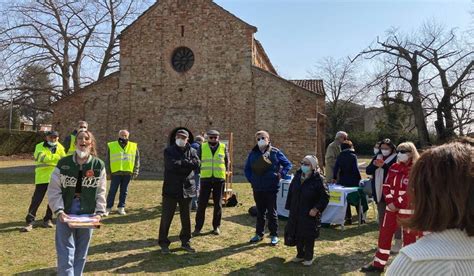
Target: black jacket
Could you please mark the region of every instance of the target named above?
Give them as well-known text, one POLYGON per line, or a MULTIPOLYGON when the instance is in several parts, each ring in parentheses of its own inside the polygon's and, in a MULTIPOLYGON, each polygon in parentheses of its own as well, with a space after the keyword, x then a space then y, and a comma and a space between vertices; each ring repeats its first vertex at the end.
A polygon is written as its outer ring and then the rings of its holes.
POLYGON ((322 177, 318 172, 313 172, 313 175, 308 178, 301 184, 301 170, 298 170, 295 175, 290 185, 285 207, 289 212, 289 217, 287 225, 287 231, 298 238, 298 237, 311 238, 317 238, 319 235, 320 219, 320 215, 313 217, 308 214, 312 208, 317 208, 322 214, 329 202, 329 194, 322 177))
POLYGON ((200 167, 200 162, 195 149, 194 149, 188 144, 183 148, 178 147, 176 144, 172 144, 164 150, 164 161, 165 165, 163 191, 162 192, 163 196, 178 198, 188 198, 196 196, 196 191, 194 183, 194 170, 200 167))
POLYGON ((347 187, 358 187, 361 177, 358 167, 357 156, 353 151, 348 150, 344 150, 338 155, 334 169, 334 174, 333 178, 337 178, 339 176, 337 180, 340 185, 347 187))

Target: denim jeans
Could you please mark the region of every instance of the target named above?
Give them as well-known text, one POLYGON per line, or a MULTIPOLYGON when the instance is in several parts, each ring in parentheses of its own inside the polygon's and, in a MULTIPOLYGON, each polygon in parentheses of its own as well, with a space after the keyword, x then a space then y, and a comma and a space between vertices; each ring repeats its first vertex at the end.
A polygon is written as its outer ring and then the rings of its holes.
POLYGON ((197 208, 197 204, 200 192, 200 174, 195 173, 197 174, 194 175, 195 179, 196 195, 196 196, 192 198, 192 200, 191 204, 192 208, 197 208))
POLYGON ((128 192, 128 186, 131 180, 132 176, 130 175, 112 175, 111 178, 111 183, 109 193, 107 197, 107 203, 106 207, 108 208, 112 208, 114 204, 115 197, 118 189, 120 188, 119 201, 118 207, 125 207, 125 203, 128 192))
POLYGON ((86 261, 87 254, 93 230, 91 229, 83 228, 73 229, 68 227, 67 223, 64 223, 57 220, 55 240, 56 240, 57 261, 57 271, 59 276, 66 275, 71 276, 78 275, 82 275, 86 261))

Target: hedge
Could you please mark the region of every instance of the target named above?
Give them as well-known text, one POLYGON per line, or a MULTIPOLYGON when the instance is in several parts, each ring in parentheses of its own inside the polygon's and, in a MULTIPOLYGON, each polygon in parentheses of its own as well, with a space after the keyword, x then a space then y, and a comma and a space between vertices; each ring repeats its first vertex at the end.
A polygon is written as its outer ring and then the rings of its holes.
POLYGON ((43 140, 43 136, 41 133, 26 131, 22 131, 14 130, 10 133, 8 129, 0 129, 0 156, 5 156, 23 153, 34 153, 35 145, 43 140))

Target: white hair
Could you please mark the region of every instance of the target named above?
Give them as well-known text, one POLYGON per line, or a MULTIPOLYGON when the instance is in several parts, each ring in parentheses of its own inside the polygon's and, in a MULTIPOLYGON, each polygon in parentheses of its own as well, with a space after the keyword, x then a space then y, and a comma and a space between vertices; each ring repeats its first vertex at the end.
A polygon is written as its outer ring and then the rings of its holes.
POLYGON ((129 135, 129 131, 125 129, 121 129, 123 130, 119 130, 118 135, 120 136, 121 133, 124 132, 128 135, 129 135))
POLYGON ((335 139, 342 137, 346 137, 347 139, 348 135, 346 132, 342 131, 338 131, 335 136, 335 139))
POLYGON ((82 121, 78 121, 78 126, 83 124, 87 125, 85 126, 88 127, 88 123, 86 121, 80 120, 82 121))

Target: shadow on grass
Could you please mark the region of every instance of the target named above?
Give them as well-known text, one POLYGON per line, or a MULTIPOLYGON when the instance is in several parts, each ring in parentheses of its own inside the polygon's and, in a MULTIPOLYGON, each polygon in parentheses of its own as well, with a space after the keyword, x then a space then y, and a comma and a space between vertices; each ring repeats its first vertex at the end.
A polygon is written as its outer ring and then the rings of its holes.
POLYGON ((21 227, 25 226, 25 222, 15 221, 16 222, 1 223, 0 226, 0 233, 14 232, 18 232, 20 228, 21 227))
MULTIPOLYGON (((258 247, 269 245, 264 244, 254 245, 247 243, 241 243, 229 247, 208 252, 199 252, 192 254, 170 254, 164 255, 157 250, 129 255, 108 260, 104 260, 91 262, 86 265, 86 272, 92 272, 108 270, 112 270, 115 273, 138 273, 143 272, 148 273, 171 272, 186 267, 191 267, 203 265, 216 261, 218 259, 222 258, 248 250, 252 250, 258 247), (135 262, 140 262, 131 267, 120 268, 119 267, 135 262), (113 270, 115 267, 119 269, 113 270)), ((178 249, 176 250, 172 250, 172 252, 181 251, 178 249)))
POLYGON ((267 259, 264 261, 257 263, 253 266, 249 268, 243 268, 232 272, 227 275, 266 275, 273 271, 279 273, 277 274, 281 273, 281 267, 285 265, 285 259, 280 257, 272 257, 274 258, 267 259))
POLYGON ((35 178, 34 176, 34 172, 17 173, 13 173, 9 171, 12 168, 3 168, 1 169, 0 170, 0 185, 9 184, 32 184, 34 185, 35 178))
POLYGON ((122 216, 120 215, 115 215, 107 217, 103 219, 104 224, 124 224, 133 223, 155 219, 161 215, 162 210, 161 205, 156 207, 151 208, 131 209, 127 209, 127 215, 122 216))
POLYGON ((344 230, 332 228, 321 228, 321 235, 319 240, 328 241, 335 241, 356 236, 359 236, 370 232, 377 231, 377 233, 379 229, 378 224, 374 222, 369 223, 363 224, 359 227, 355 226, 348 227, 344 230))

